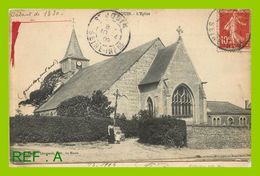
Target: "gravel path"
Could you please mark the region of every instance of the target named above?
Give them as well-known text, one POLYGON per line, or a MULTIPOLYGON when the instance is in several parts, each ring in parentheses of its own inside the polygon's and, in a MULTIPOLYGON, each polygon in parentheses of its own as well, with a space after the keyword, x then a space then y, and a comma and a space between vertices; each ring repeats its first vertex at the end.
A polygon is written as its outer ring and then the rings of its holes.
POLYGON ((11 146, 11 151, 40 151, 41 153, 40 157, 36 159, 36 163, 46 163, 51 164, 53 159, 54 155, 57 151, 61 153, 62 163, 77 163, 100 162, 122 162, 126 163, 128 162, 157 161, 173 161, 175 162, 180 161, 184 162, 199 161, 250 161, 250 149, 246 148, 236 149, 194 149, 184 148, 180 149, 174 148, 169 148, 162 146, 153 145, 149 145, 138 143, 136 138, 132 139, 127 139, 119 144, 106 144, 108 143, 103 141, 93 142, 87 142, 65 143, 61 144, 51 143, 39 143, 17 144, 11 146))

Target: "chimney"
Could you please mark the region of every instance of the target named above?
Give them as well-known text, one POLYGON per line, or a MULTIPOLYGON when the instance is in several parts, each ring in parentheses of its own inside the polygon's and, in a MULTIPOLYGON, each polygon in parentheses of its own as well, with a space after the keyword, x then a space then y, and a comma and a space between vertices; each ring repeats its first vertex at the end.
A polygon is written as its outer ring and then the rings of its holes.
POLYGON ((251 109, 250 106, 249 100, 245 100, 245 108, 246 110, 251 109))

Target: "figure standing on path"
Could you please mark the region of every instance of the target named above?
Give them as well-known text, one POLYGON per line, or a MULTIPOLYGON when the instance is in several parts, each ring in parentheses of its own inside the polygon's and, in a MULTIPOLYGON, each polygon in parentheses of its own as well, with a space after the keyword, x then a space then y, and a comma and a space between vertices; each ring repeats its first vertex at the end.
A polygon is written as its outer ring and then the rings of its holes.
POLYGON ((113 125, 109 125, 108 128, 108 143, 110 144, 114 144, 115 142, 114 126, 113 125))

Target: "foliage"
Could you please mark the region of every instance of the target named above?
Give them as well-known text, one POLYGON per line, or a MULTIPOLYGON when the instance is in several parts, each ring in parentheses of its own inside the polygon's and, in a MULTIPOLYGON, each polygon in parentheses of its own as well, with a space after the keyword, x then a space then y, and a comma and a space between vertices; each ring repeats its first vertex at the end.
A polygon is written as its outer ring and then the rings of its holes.
POLYGON ((42 143, 53 142, 70 142, 87 141, 91 141, 102 140, 107 138, 107 126, 111 123, 111 119, 107 118, 102 118, 104 119, 94 117, 90 118, 84 118, 62 117, 36 117, 34 116, 28 117, 22 116, 24 117, 10 117, 10 143, 17 143, 38 142, 42 143))
POLYGON ((41 84, 40 89, 45 88, 51 88, 53 89, 56 85, 60 78, 61 76, 62 78, 63 74, 62 69, 58 69, 50 73, 46 76, 41 84))
MULTIPOLYGON (((13 117, 10 117, 10 140, 11 144, 16 143, 39 142, 39 143, 56 142, 73 142, 86 141, 107 140, 107 129, 109 124, 112 124, 112 119, 108 118, 98 118, 93 116, 90 118, 80 117, 76 118, 72 117, 60 117, 58 116, 54 117, 50 117, 38 116, 40 117, 32 116, 17 116, 13 117)), ((137 136, 138 122, 133 120, 117 119, 116 123, 120 128, 126 137, 133 137, 137 136)))
POLYGON ((127 119, 123 117, 121 118, 117 118, 116 121, 116 126, 119 126, 122 131, 125 135, 125 137, 138 137, 138 121, 133 119, 131 120, 127 120, 127 119))
POLYGON ((111 102, 107 100, 109 99, 103 94, 103 92, 99 90, 98 91, 94 91, 91 97, 85 96, 79 96, 73 97, 62 102, 58 105, 57 109, 57 113, 59 116, 76 117, 87 117, 91 116, 100 117, 109 117, 110 115, 114 110, 114 108, 110 106, 111 102))
POLYGON ((22 112, 20 108, 18 108, 17 107, 15 116, 23 116, 22 112))
POLYGON ((90 109, 92 113, 97 113, 97 115, 101 115, 103 117, 109 117, 110 115, 114 110, 114 108, 110 106, 111 104, 111 102, 107 100, 109 99, 103 94, 104 93, 100 90, 96 91, 94 91, 91 98, 91 104, 90 109))
POLYGON ((140 121, 144 121, 155 117, 147 110, 140 110, 137 115, 136 113, 132 118, 133 119, 140 121))
POLYGON ((88 97, 82 96, 76 96, 74 97, 64 101, 58 105, 57 109, 57 113, 58 115, 63 116, 70 117, 68 116, 75 117, 85 117, 89 115, 90 114, 89 109, 91 101, 92 100, 88 97))
POLYGON ((186 145, 187 141, 186 140, 187 136, 186 131, 186 125, 185 121, 181 120, 178 120, 174 118, 150 118, 150 119, 139 121, 138 134, 139 132, 139 141, 144 143, 157 144, 179 147, 187 146, 186 145))
POLYGON ((19 105, 27 105, 29 104, 37 107, 46 101, 48 97, 52 94, 54 89, 58 82, 60 78, 63 74, 61 69, 58 69, 50 73, 46 76, 41 84, 40 89, 35 90, 30 93, 29 98, 29 99, 19 102, 19 105))

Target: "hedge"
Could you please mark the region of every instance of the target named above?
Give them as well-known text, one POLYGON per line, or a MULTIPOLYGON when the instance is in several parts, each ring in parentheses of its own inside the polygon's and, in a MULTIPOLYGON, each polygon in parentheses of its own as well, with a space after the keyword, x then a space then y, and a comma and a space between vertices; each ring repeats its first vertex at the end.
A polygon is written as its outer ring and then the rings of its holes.
MULTIPOLYGON (((29 117, 22 116, 18 117, 10 117, 10 143, 18 143, 37 142, 41 143, 54 142, 60 143, 65 142, 93 141, 100 140, 107 140, 107 128, 110 123, 112 123, 112 119, 108 118, 99 118, 93 117, 89 118, 79 117, 45 117, 41 116, 39 117, 31 116, 29 117)), ((119 120, 118 124, 127 137, 131 137, 136 135, 137 127, 132 121, 128 120, 119 120)))
POLYGON ((16 117, 14 118, 10 118, 10 142, 12 143, 17 142, 15 143, 38 142, 42 143, 47 142, 69 142, 88 141, 92 141, 105 139, 107 135, 107 127, 111 120, 107 118, 79 118, 57 117, 16 117))
POLYGON ((120 119, 116 119, 116 126, 119 126, 122 131, 125 135, 125 137, 138 137, 138 121, 136 120, 132 120, 120 119))
POLYGON ((172 118, 152 118, 147 120, 141 121, 139 123, 138 134, 139 132, 139 141, 143 143, 156 144, 179 147, 182 147, 187 145, 187 136, 186 125, 185 121, 172 118))

